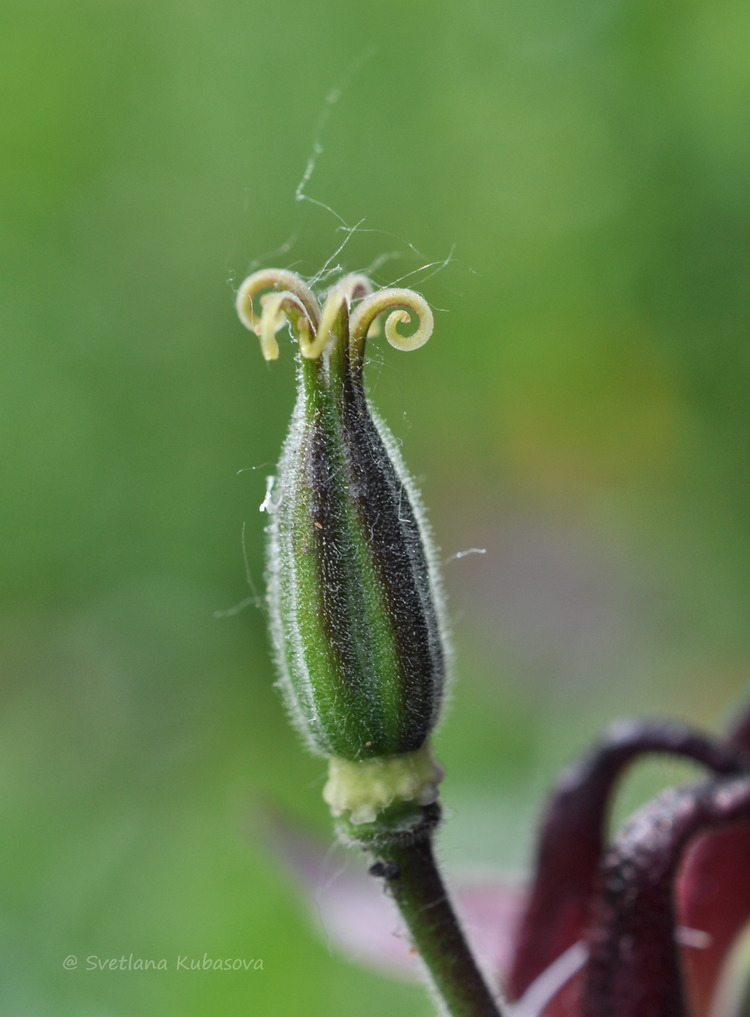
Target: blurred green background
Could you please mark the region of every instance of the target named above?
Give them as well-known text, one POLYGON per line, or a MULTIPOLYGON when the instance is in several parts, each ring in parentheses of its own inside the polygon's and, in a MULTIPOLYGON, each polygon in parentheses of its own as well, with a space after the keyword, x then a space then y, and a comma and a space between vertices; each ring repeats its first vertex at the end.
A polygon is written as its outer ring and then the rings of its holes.
POLYGON ((443 839, 445 864, 523 866, 545 785, 614 715, 661 712, 718 725, 746 692, 750 646, 748 413, 750 221, 750 8, 739 0, 567 0, 270 4, 214 0, 55 3, 9 0, 0 19, 3 95, 2 502, 2 864, 3 1013, 37 1017, 99 1017, 286 1014, 361 1014, 432 1012, 419 987, 391 984, 343 962, 316 933, 287 876, 257 833, 261 802, 278 802, 327 838, 320 762, 303 754, 272 688, 263 615, 255 606, 221 616, 251 594, 244 568, 262 590, 264 485, 281 445, 293 398, 292 349, 269 367, 232 312, 233 289, 249 269, 271 262, 312 276, 328 261, 388 283, 405 276, 440 310, 432 343, 411 358, 377 345, 368 372, 373 395, 420 479, 444 558, 473 547, 487 550, 445 564, 457 653, 455 699, 438 741, 451 817, 443 839), (63 971, 64 957, 203 955, 263 958, 264 971, 249 975, 63 971), (294 196, 316 142, 323 148, 305 191, 337 214, 294 196))

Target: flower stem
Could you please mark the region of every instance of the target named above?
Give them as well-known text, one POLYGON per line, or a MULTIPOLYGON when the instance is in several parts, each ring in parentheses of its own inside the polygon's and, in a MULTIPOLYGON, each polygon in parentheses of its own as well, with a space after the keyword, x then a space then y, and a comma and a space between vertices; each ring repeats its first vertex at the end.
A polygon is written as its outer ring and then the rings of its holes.
POLYGON ((380 848, 373 852, 378 862, 370 872, 383 876, 407 926, 432 982, 451 1017, 501 1017, 503 1013, 486 983, 467 944, 437 867, 432 848, 432 832, 428 831, 414 839, 380 848))

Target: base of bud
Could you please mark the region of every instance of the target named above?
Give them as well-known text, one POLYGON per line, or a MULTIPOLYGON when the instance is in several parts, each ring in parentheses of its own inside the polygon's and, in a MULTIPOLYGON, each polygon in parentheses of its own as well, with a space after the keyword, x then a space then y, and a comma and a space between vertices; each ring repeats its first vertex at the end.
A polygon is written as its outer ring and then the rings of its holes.
POLYGON ((425 743, 419 750, 405 754, 370 758, 354 761, 333 757, 329 762, 329 779, 323 790, 324 800, 329 804, 333 817, 345 817, 349 824, 357 826, 375 823, 381 814, 397 803, 411 804, 415 807, 423 807, 436 803, 438 796, 438 785, 444 775, 443 769, 435 759, 429 744, 425 743))

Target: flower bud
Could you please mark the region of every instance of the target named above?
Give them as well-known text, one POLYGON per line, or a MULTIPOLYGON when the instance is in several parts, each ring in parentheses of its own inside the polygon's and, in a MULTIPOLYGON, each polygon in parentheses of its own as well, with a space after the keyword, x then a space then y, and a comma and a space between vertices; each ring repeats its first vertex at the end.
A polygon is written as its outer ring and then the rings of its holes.
POLYGON ((323 308, 298 276, 278 269, 251 275, 239 289, 237 305, 242 322, 257 333, 266 359, 278 357, 276 332, 288 321, 299 342, 298 395, 276 477, 263 504, 269 513, 268 598, 272 638, 282 689, 292 720, 313 752, 331 759, 329 782, 323 794, 335 815, 347 814, 352 823, 368 823, 392 803, 411 802, 424 807, 435 801, 442 771, 432 756, 427 739, 438 719, 445 681, 445 651, 434 556, 419 499, 391 434, 372 410, 363 388, 364 345, 380 314, 389 310, 384 332, 392 345, 408 350, 424 344, 432 333, 432 313, 423 298, 408 289, 388 289, 373 293, 365 276, 348 276, 330 291, 323 308), (407 339, 396 328, 416 315, 417 329, 407 339), (258 316, 252 302, 264 291, 258 316))

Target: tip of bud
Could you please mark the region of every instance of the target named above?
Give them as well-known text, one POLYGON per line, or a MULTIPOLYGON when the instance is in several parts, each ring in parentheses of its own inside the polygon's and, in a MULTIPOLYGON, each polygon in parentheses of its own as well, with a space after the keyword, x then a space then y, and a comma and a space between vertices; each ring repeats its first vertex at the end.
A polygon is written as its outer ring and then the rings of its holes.
POLYGON ((344 306, 351 317, 348 337, 351 351, 360 355, 366 337, 377 334, 377 319, 381 314, 389 312, 385 325, 386 338, 395 348, 406 351, 419 348, 427 342, 433 331, 434 321, 431 309, 422 296, 410 289, 387 288, 374 292, 370 280, 358 273, 346 276, 330 289, 322 308, 313 293, 299 276, 287 270, 267 269, 251 274, 239 287, 236 299, 237 314, 244 326, 259 336, 262 354, 266 360, 278 359, 278 349, 275 334, 287 320, 298 342, 302 358, 316 360, 335 337, 335 324, 344 306), (397 329, 400 324, 409 324, 416 317, 416 327, 411 335, 405 336, 397 329), (255 304, 257 298, 261 313, 256 313, 255 304), (358 300, 357 308, 352 311, 352 302, 358 300))

